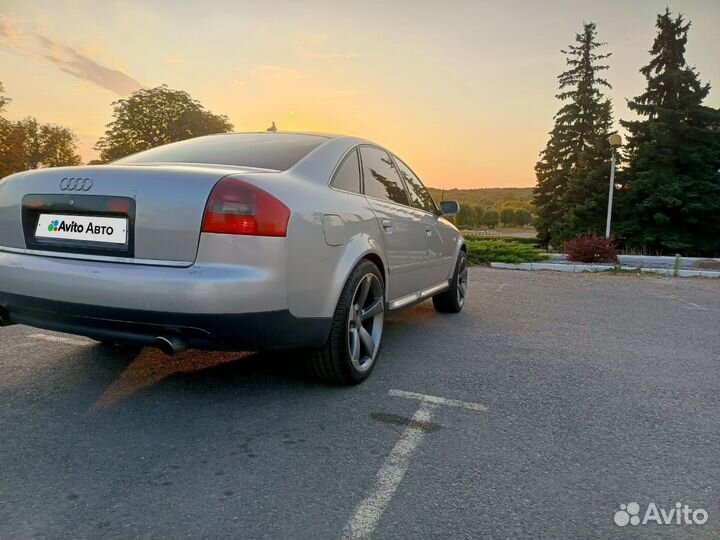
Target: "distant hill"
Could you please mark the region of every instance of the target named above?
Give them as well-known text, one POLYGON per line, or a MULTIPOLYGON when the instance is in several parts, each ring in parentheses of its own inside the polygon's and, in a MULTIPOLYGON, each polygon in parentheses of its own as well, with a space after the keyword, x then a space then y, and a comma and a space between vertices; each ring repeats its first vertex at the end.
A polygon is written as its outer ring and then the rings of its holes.
MULTIPOLYGON (((453 189, 445 190, 443 199, 448 200, 455 200, 461 203, 470 204, 482 207, 498 209, 507 206, 532 210, 532 192, 533 188, 490 188, 468 189, 453 189)), ((441 200, 442 190, 435 188, 427 188, 437 203, 441 200)))

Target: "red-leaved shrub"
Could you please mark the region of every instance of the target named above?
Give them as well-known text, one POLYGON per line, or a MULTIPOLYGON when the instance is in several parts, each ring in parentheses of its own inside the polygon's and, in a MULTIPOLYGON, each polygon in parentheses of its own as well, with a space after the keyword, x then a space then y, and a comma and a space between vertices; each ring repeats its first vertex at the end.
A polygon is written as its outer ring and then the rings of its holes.
POLYGON ((594 235, 582 235, 564 243, 564 250, 569 260, 574 262, 591 263, 618 263, 618 252, 613 237, 607 238, 594 235))

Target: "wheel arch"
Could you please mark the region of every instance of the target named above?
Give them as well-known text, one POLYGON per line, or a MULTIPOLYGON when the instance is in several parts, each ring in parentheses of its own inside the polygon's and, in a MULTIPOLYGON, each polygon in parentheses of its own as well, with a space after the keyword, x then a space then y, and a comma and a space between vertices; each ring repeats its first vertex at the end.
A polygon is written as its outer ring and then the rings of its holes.
POLYGON ((366 260, 372 262, 379 270, 383 280, 384 291, 387 299, 388 283, 387 284, 388 275, 386 262, 379 250, 375 249, 372 244, 361 250, 351 248, 348 253, 353 253, 353 256, 346 256, 343 263, 339 264, 336 271, 335 288, 332 300, 332 310, 334 311, 343 289, 352 272, 361 262, 366 260))
POLYGON ((369 252, 356 262, 354 268, 363 260, 367 260, 375 264, 379 270, 383 279, 383 285, 387 294, 387 284, 386 271, 385 264, 382 258, 377 253, 373 252, 369 252))

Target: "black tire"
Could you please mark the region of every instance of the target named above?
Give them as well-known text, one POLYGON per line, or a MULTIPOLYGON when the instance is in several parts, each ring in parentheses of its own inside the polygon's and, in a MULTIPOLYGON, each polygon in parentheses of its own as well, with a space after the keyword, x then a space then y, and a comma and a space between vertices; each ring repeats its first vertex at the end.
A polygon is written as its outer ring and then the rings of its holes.
POLYGON ((334 384, 351 385, 360 383, 370 375, 379 357, 384 320, 385 300, 384 282, 380 272, 375 264, 367 260, 363 260, 357 265, 348 278, 337 304, 328 341, 324 346, 311 352, 308 363, 311 373, 317 378, 334 384), (371 352, 369 344, 373 345, 371 352))
POLYGON ((465 251, 461 250, 458 257, 449 289, 439 294, 433 296, 433 305, 438 312, 447 313, 459 313, 463 308, 466 300, 467 290, 467 257, 465 251))

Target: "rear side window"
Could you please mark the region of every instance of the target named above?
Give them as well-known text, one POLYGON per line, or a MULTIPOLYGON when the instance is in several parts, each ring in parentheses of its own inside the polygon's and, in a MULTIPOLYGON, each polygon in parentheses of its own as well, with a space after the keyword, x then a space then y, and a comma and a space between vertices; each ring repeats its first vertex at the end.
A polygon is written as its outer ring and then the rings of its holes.
POLYGON ((120 164, 166 163, 190 163, 240 166, 278 170, 287 170, 317 147, 327 141, 326 137, 313 135, 272 133, 247 133, 245 134, 225 134, 200 137, 158 147, 123 158, 113 163, 120 164))
POLYGON ((352 150, 345 158, 336 172, 330 184, 335 188, 355 193, 360 193, 360 175, 359 162, 357 154, 357 150, 352 150))
POLYGON ((393 156, 397 165, 398 170, 406 185, 411 202, 414 207, 422 209, 433 214, 437 214, 437 208, 431 196, 420 180, 405 163, 396 156, 393 156))
POLYGON ((388 154, 384 151, 377 148, 363 146, 360 150, 362 161, 363 176, 366 195, 374 198, 388 200, 400 204, 409 205, 408 196, 404 189, 393 162, 388 154))

